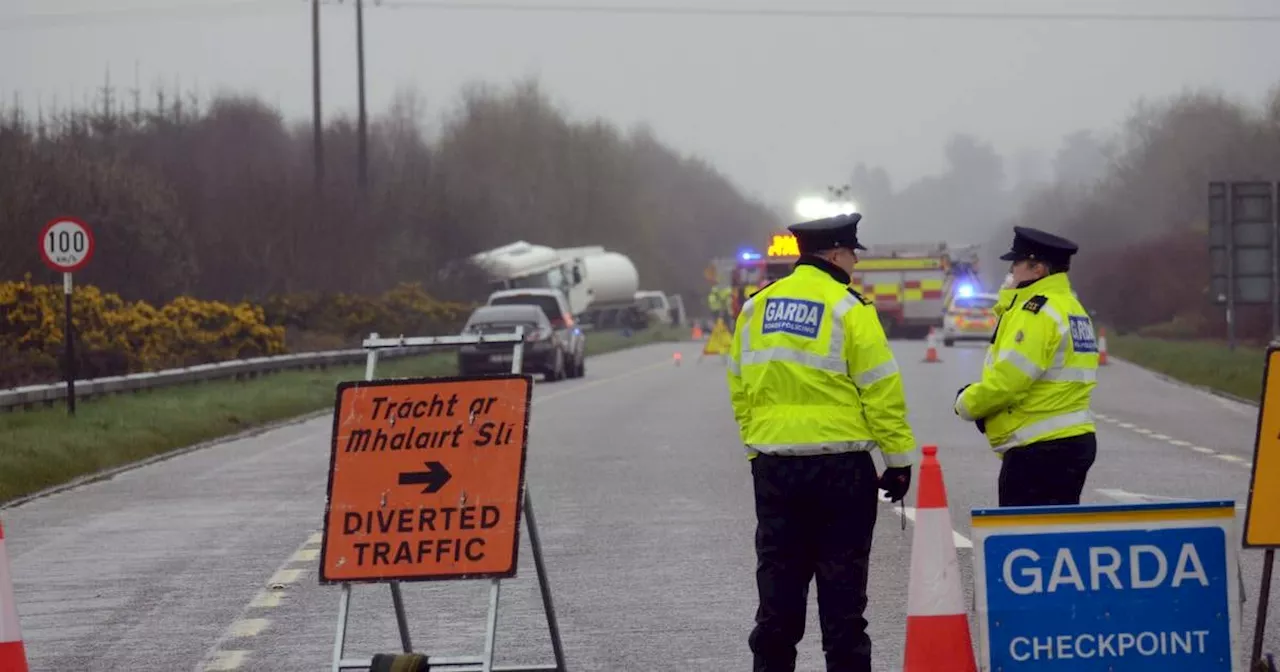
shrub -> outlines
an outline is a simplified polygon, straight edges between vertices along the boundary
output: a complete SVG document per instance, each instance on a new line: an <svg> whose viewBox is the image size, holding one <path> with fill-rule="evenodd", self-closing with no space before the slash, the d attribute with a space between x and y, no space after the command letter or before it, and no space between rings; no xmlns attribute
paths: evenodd
<svg viewBox="0 0 1280 672"><path fill-rule="evenodd" d="M374 331L384 336L419 336L457 333L473 308L470 304L443 301L431 296L419 284L403 283L376 298L340 293L328 294L302 293L270 297L263 302L268 323L295 331L317 334L339 335L350 341L362 338Z"/></svg>
<svg viewBox="0 0 1280 672"><path fill-rule="evenodd" d="M144 301L130 302L91 285L79 285L73 296L73 318L76 330L77 377L91 378L228 360L286 353L286 331L292 336L291 351L349 346L372 331L385 335L432 335L457 333L473 306L435 299L418 284L402 284L377 297L342 294L296 294L268 297L261 306L245 302L233 304L181 296L158 308ZM0 284L0 388L59 380L64 346L63 297L60 286L32 284L29 274L21 281Z"/></svg>
<svg viewBox="0 0 1280 672"><path fill-rule="evenodd" d="M230 359L283 354L285 328L268 324L262 308L248 303L234 304L180 297L158 308L142 301L130 302L91 285L80 285L73 295L73 322L76 332L76 361L78 378L92 378ZM0 357L6 363L0 367L0 385L9 386L57 379L65 341L62 291L57 285L33 285L29 275L21 281L0 284Z"/></svg>

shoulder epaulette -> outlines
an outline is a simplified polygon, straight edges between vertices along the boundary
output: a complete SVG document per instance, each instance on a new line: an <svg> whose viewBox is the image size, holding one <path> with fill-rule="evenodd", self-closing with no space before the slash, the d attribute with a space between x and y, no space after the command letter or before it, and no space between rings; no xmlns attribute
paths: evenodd
<svg viewBox="0 0 1280 672"><path fill-rule="evenodd" d="M864 305L871 305L874 303L855 290L850 287L846 287L847 291Z"/></svg>
<svg viewBox="0 0 1280 672"><path fill-rule="evenodd" d="M1041 295L1035 295L1026 301L1023 305L1022 309L1033 313L1038 313L1048 301L1048 297Z"/></svg>

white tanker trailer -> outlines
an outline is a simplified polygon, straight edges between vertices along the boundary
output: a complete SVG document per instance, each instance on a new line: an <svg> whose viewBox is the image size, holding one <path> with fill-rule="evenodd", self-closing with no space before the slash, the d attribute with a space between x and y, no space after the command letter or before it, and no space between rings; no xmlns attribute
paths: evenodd
<svg viewBox="0 0 1280 672"><path fill-rule="evenodd" d="M601 245L558 249L519 241L471 256L471 261L486 272L493 281L492 289L555 288L563 293L574 316L580 323L598 328L617 326L643 326L643 313L635 297L639 288L638 273L633 262L626 255L605 250Z"/></svg>

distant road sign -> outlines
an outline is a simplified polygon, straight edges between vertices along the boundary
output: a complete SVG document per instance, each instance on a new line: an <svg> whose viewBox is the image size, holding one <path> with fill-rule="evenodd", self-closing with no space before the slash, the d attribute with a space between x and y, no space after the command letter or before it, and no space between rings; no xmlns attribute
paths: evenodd
<svg viewBox="0 0 1280 672"><path fill-rule="evenodd" d="M1239 650L1239 580L1235 546L1235 507L1228 501L1093 506L1003 508L972 511L972 518L981 669L1014 672L1023 670L1072 672L1159 670L1170 672L1243 672Z"/></svg>
<svg viewBox="0 0 1280 672"><path fill-rule="evenodd" d="M1272 346L1267 349L1263 381L1263 393L1258 415L1258 422L1252 473L1245 518L1244 546L1254 548L1280 548L1280 347Z"/></svg>
<svg viewBox="0 0 1280 672"><path fill-rule="evenodd" d="M337 390L328 491L320 564L320 583L409 581L440 579L510 578L516 575L532 382L531 377L512 375L503 377L379 380L341 383Z"/></svg>
<svg viewBox="0 0 1280 672"><path fill-rule="evenodd" d="M95 246L93 234L89 226L78 219L63 216L47 223L41 233L40 246L42 261L52 270L64 273L76 272L85 266L93 256Z"/></svg>

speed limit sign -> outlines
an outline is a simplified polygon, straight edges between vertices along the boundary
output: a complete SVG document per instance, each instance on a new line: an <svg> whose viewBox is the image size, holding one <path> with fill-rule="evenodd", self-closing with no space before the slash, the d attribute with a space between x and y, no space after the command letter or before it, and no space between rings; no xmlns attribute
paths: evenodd
<svg viewBox="0 0 1280 672"><path fill-rule="evenodd" d="M94 240L91 230L84 222L74 218L62 217L53 220L46 224L41 234L40 247L42 260L52 270L64 273L71 273L82 269L90 260L94 251Z"/></svg>

